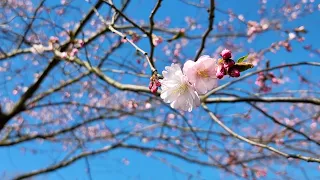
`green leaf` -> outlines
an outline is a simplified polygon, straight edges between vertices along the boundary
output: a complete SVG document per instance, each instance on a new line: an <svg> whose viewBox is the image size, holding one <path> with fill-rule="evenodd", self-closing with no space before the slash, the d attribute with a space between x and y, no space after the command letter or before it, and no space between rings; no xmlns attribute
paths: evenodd
<svg viewBox="0 0 320 180"><path fill-rule="evenodd" d="M237 63L241 63L246 60L249 54L244 56L243 56L238 59L237 62Z"/></svg>
<svg viewBox="0 0 320 180"><path fill-rule="evenodd" d="M238 68L240 72L241 72L245 71L254 67L252 63L240 62L242 63L237 63L233 66L237 68Z"/></svg>

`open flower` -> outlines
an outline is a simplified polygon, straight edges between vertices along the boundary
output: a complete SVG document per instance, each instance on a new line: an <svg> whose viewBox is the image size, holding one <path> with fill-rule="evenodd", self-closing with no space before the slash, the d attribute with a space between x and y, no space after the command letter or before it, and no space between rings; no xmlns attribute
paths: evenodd
<svg viewBox="0 0 320 180"><path fill-rule="evenodd" d="M184 74L188 77L189 82L195 87L196 91L200 94L204 94L211 90L215 87L217 86L217 79L216 75L217 69L217 63L215 59L208 57L210 56L204 55L206 56L201 56L196 62L189 60L184 64L183 70Z"/></svg>
<svg viewBox="0 0 320 180"><path fill-rule="evenodd" d="M160 80L162 92L160 97L165 101L163 102L170 103L171 108L179 109L191 112L193 108L200 105L200 99L197 92L193 88L192 84L189 83L188 79L182 72L180 66L176 64L172 64L171 66L166 66L164 71L162 72L164 79Z"/></svg>

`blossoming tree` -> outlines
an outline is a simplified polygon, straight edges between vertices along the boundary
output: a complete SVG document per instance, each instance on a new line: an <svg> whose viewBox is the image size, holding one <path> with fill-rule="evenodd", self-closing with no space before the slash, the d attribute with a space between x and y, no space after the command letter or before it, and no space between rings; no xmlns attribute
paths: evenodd
<svg viewBox="0 0 320 180"><path fill-rule="evenodd" d="M0 2L0 75L1 79L0 102L0 151L2 162L0 166L1 179L23 179L36 177L57 179L66 176L70 178L105 179L111 176L106 172L96 174L96 164L115 162L109 157L120 157L116 161L124 164L115 164L108 170L115 172L117 167L124 166L130 167L134 161L149 162L146 166L153 174L152 179L173 178L167 175L159 178L155 173L168 174L169 170L159 169L153 172L152 168L159 162L178 173L181 179L216 179L220 177L243 179L269 178L310 179L319 178L320 158L320 133L319 129L320 115L320 73L318 26L320 3L314 0L294 0L278 1L256 0L248 1L198 0L63 0L59 1L39 0L5 0ZM148 170L136 168L142 179L147 179ZM72 167L76 167L77 174L70 173ZM12 156L7 155L10 150L15 151Z"/></svg>

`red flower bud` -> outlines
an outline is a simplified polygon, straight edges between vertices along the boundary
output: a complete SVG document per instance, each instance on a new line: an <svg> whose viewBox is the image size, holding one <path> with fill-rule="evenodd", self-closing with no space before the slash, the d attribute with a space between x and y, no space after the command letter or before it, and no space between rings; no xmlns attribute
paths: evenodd
<svg viewBox="0 0 320 180"><path fill-rule="evenodd" d="M224 68L230 68L236 63L231 59L227 59L225 60L224 60L223 64L224 62Z"/></svg>
<svg viewBox="0 0 320 180"><path fill-rule="evenodd" d="M222 79L225 74L225 69L223 64L219 64L217 69L216 76L218 79Z"/></svg>
<svg viewBox="0 0 320 180"><path fill-rule="evenodd" d="M153 81L150 81L149 86L150 91L153 86Z"/></svg>
<svg viewBox="0 0 320 180"><path fill-rule="evenodd" d="M239 69L238 69L234 67L233 67L228 70L228 74L232 77L239 77L240 76L240 72Z"/></svg>
<svg viewBox="0 0 320 180"><path fill-rule="evenodd" d="M153 85L151 89L150 89L153 94L157 93L158 87L155 85Z"/></svg>

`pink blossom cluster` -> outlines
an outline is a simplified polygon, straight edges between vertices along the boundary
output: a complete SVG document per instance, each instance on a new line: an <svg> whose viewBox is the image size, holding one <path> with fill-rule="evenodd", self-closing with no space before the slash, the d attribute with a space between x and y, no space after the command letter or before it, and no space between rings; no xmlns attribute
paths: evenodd
<svg viewBox="0 0 320 180"><path fill-rule="evenodd" d="M127 34L131 35L131 39L133 43L134 43L138 42L141 38L142 37L138 34L134 32L130 32ZM127 41L127 39L123 38L121 40L122 43L126 43Z"/></svg>
<svg viewBox="0 0 320 180"><path fill-rule="evenodd" d="M263 92L270 92L272 88L270 87L272 86L268 86L267 83L268 80L272 80L270 81L274 84L280 84L281 82L281 80L277 78L276 78L274 74L270 72L264 73L265 72L261 72L258 74L258 78L257 78L255 83L258 87L259 85L259 90Z"/></svg>
<svg viewBox="0 0 320 180"><path fill-rule="evenodd" d="M199 94L204 94L211 90L217 86L217 80L216 76L217 70L217 61L209 56L205 55L200 57L196 62L190 60L186 61L183 67L183 71L178 64L173 64L170 66L166 66L164 71L162 72L163 76L163 80L159 80L161 84L161 89L162 89L160 97L173 108L179 109L190 112L195 107L200 105L200 101ZM154 86L155 83L151 81L150 84Z"/></svg>
<svg viewBox="0 0 320 180"><path fill-rule="evenodd" d="M61 52L61 58L68 58L66 57L70 56L70 58L74 58L79 52L79 51L85 44L85 42L84 41L80 39L76 39L66 52ZM58 40L56 42L59 42L59 39L56 38L58 37L51 37L50 40L50 42L56 39Z"/></svg>
<svg viewBox="0 0 320 180"><path fill-rule="evenodd" d="M235 66L235 61L231 59L232 55L231 51L227 49L224 49L221 53L222 60L218 62L218 64L216 76L219 79L221 79L227 74L232 77L239 77L240 75L240 70Z"/></svg>
<svg viewBox="0 0 320 180"><path fill-rule="evenodd" d="M158 78L156 74L155 74L151 76L149 86L150 91L154 94L156 93L158 89L161 85L161 83L160 83Z"/></svg>
<svg viewBox="0 0 320 180"><path fill-rule="evenodd" d="M267 20L263 20L259 23L255 21L248 21L248 26L247 35L250 36L255 35L253 34L259 33L263 31L268 29L270 25L270 24Z"/></svg>
<svg viewBox="0 0 320 180"><path fill-rule="evenodd" d="M163 42L163 38L160 36L153 35L152 37L152 41L154 46L158 46L159 44Z"/></svg>
<svg viewBox="0 0 320 180"><path fill-rule="evenodd" d="M164 71L162 72L163 76L163 79L159 80L157 75L155 73L150 79L149 89L152 93L156 93L160 85L162 90L160 96L166 103L170 103L171 107L187 111L192 111L193 107L200 106L200 101L199 94L205 94L210 91L217 86L217 79L221 79L225 75L227 74L231 77L240 77L240 72L253 67L251 63L242 63L248 56L241 57L236 65L234 60L231 59L232 55L231 51L225 48L219 55L223 58L219 60L214 59L207 55L203 55L195 61L189 60L184 63L183 69L177 64L172 63L171 66L166 66Z"/></svg>

